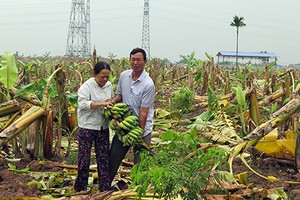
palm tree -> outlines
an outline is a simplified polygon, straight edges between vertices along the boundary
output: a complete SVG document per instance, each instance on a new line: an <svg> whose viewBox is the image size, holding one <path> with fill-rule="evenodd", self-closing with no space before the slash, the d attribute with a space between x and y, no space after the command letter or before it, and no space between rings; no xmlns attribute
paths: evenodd
<svg viewBox="0 0 300 200"><path fill-rule="evenodd" d="M242 27L243 27L247 25L244 23L244 17L238 17L236 14L233 18L233 20L230 25L230 26L237 27L237 35L236 50L236 72L238 69L238 40L239 28Z"/></svg>

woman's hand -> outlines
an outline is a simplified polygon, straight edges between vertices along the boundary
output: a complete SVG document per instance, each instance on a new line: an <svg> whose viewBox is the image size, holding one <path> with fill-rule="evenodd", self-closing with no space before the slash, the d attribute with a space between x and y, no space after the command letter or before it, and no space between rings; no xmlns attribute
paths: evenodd
<svg viewBox="0 0 300 200"><path fill-rule="evenodd" d="M104 106L113 106L114 104L113 99L107 99L104 104L106 105Z"/></svg>
<svg viewBox="0 0 300 200"><path fill-rule="evenodd" d="M116 104L116 100L117 99L113 98L109 100L114 104Z"/></svg>

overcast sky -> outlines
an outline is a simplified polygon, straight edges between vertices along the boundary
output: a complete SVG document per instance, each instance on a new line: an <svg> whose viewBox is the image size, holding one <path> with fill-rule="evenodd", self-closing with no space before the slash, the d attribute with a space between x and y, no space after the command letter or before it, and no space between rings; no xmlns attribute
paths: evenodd
<svg viewBox="0 0 300 200"><path fill-rule="evenodd" d="M192 52L196 52L196 58L201 59L205 58L205 52L214 56L220 51L235 51L236 45L236 28L229 25L235 15L245 17L246 27L240 28L239 41L239 51L247 51L254 52L265 51L274 53L278 55L278 63L283 65L300 63L300 0L294 0L172 0L150 0L150 49L151 55L160 58L167 58L171 61L180 61L180 55L188 55ZM22 55L42 55L48 51L51 56L64 55L66 50L69 21L72 1L68 0L0 0L0 54L6 51L13 52L17 51ZM99 56L107 57L109 53L115 54L118 58L127 57L132 48L141 46L142 38L143 12L143 0L91 0L91 48L95 47Z"/></svg>

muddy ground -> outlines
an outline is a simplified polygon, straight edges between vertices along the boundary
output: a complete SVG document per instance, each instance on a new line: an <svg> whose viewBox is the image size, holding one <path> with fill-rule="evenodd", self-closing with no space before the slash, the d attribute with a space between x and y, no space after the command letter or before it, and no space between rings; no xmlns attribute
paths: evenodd
<svg viewBox="0 0 300 200"><path fill-rule="evenodd" d="M266 189L266 194L269 189L276 188L283 188L290 199L300 200L300 174L294 167L293 160L288 160L276 159L258 152L254 151L251 154L251 159L249 159L248 164L258 172L265 176L274 176L280 180L272 183L256 175L252 172L243 164L239 158L236 158L233 163L233 170L234 174L240 174L238 173L248 172L248 177L249 187L261 188ZM38 189L37 185L33 183L30 187L26 184L33 180L25 173L18 174L9 170L9 162L16 166L16 168L20 170L29 167L30 171L41 172L60 172L64 170L63 164L67 164L67 160L63 157L52 159L56 161L47 161L42 164L35 160L29 155L21 156L19 161L12 161L6 160L0 149L0 199L24 199L30 197L39 199L49 194L49 192ZM128 154L124 163L132 163L132 155ZM74 183L74 179L70 181L66 182L64 186L68 187L72 187ZM127 185L123 183L119 185L121 189L126 189ZM188 117L191 118L198 115L197 112ZM70 165L76 168L76 160ZM130 165L126 165L126 169L130 170Z"/></svg>
<svg viewBox="0 0 300 200"><path fill-rule="evenodd" d="M282 187L291 199L300 199L300 184L290 184L284 181L300 181L300 175L294 168L291 162L284 163L278 160L265 156L261 156L253 159L249 164L260 173L266 176L274 176L280 179L278 182L271 183L256 175L249 171L249 170L239 159L235 159L233 167L234 173L236 174L247 171L249 176L249 183L259 188L271 189L274 188ZM25 173L18 174L9 170L8 164L11 162L0 156L0 199L15 198L21 199L25 197L39 198L48 195L48 192L39 190L36 184L29 186L26 184L33 180ZM13 164L19 169L24 169L25 167L29 167L30 171L45 172L58 172L63 170L63 167L57 166L64 162L64 159L57 162L47 161L41 164L37 161L32 159L28 154L18 161L14 161ZM68 182L69 186L73 186L74 181Z"/></svg>

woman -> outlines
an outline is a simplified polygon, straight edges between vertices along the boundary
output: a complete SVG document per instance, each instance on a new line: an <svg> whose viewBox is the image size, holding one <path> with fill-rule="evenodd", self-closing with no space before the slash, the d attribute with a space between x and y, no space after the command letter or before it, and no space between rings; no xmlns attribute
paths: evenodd
<svg viewBox="0 0 300 200"><path fill-rule="evenodd" d="M113 94L113 85L108 81L111 70L110 66L105 62L98 62L94 68L94 77L88 79L78 90L78 124L79 128L78 135L78 175L74 187L76 192L87 190L92 143L94 143L99 181L99 191L105 191L110 189L109 162L109 135L108 120L103 117L100 110L105 106L114 104L111 101Z"/></svg>

